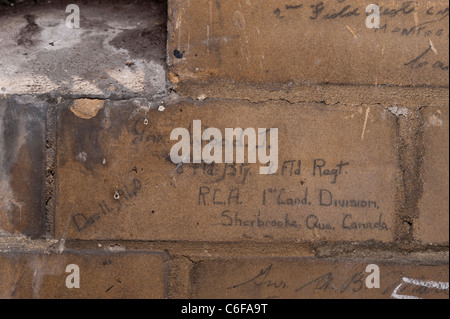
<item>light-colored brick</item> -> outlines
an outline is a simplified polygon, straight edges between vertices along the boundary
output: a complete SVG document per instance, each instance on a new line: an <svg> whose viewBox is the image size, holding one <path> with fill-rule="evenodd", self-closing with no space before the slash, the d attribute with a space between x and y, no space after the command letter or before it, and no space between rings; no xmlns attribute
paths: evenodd
<svg viewBox="0 0 450 319"><path fill-rule="evenodd" d="M448 265L432 265L406 264L402 262L337 260L328 260L284 258L250 258L246 259L223 259L199 262L192 271L191 298L198 298L257 299L275 298L294 299L375 299L414 297L426 299L448 298L448 276L449 272ZM366 281L369 276L374 274L373 270L366 271L366 267L373 264L379 267L380 288L367 288ZM371 277L367 282L373 282Z"/></svg>
<svg viewBox="0 0 450 319"><path fill-rule="evenodd" d="M195 104L184 102L168 105L163 112L132 106L130 102L107 102L92 119L79 118L68 106L60 110L58 126L58 157L57 200L55 221L56 238L61 238L67 229L67 238L80 239L129 239L152 240L225 241L280 241L291 242L320 240L345 241L377 240L389 243L393 238L396 195L395 117L388 111L376 106L360 108L286 103L282 102L270 102L257 105L246 102L199 102ZM197 119L202 120L202 128L216 127L224 134L225 128L279 128L279 167L276 175L259 175L259 167L263 164L218 164L214 165L198 164L174 165L168 153L176 142L170 140L171 131L176 128L190 128Z"/></svg>
<svg viewBox="0 0 450 319"><path fill-rule="evenodd" d="M169 50L170 78L173 84L181 85L190 80L207 82L222 79L251 83L285 83L290 81L307 85L322 83L375 85L380 84L404 86L448 86L448 30L448 2L435 0L426 2L394 1L377 1L381 11L380 29L369 29L366 25L366 6L374 2L365 0L327 1L310 0L301 2L282 0L263 0L241 1L171 0L169 7Z"/></svg>
<svg viewBox="0 0 450 319"><path fill-rule="evenodd" d="M167 9L163 1L148 1L135 4L119 0L112 4L106 0L86 1L59 0L50 2L46 1L18 3L15 7L0 5L0 36L2 43L0 50L0 94L43 94L51 92L94 97L116 97L164 94L166 90L166 31ZM65 9L72 4L78 5L80 15L80 28L70 28L66 26L66 20L75 17Z"/></svg>

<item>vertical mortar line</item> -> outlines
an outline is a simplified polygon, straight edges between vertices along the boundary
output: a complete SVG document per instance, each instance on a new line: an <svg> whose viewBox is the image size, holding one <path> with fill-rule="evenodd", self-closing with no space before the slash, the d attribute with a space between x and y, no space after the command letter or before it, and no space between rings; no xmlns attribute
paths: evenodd
<svg viewBox="0 0 450 319"><path fill-rule="evenodd" d="M404 168L402 164L403 154L404 142L401 136L400 129L401 126L399 117L395 117L395 130L396 134L395 137L396 140L397 164L398 169L397 176L398 181L397 184L395 211L395 227L394 231L395 241L398 242L405 235L401 236L403 232L401 227L403 222L401 217L404 207L405 200L406 194L405 196Z"/></svg>
<svg viewBox="0 0 450 319"><path fill-rule="evenodd" d="M396 241L407 246L413 244L414 239L413 235L414 225L414 221L419 217L418 204L423 192L423 185L421 175L424 151L423 138L423 118L420 108L410 108L407 115L397 115L397 121L398 157L401 179L401 188L397 195L399 202L397 213L396 228L395 232L396 236Z"/></svg>
<svg viewBox="0 0 450 319"><path fill-rule="evenodd" d="M169 37L170 35L169 28L170 22L169 24L170 16L171 0L167 0L166 2L166 6L165 10L166 14L166 28L165 30L166 34L165 53L165 66L164 64L165 70L166 93L167 95L171 87L169 72L170 58L169 53L170 55L170 48Z"/></svg>
<svg viewBox="0 0 450 319"><path fill-rule="evenodd" d="M189 285L191 278L191 269L194 262L190 260L185 256L175 254L171 254L168 250L164 251L169 255L168 261L170 266L168 276L168 286L169 288L168 299L187 299L190 289Z"/></svg>
<svg viewBox="0 0 450 319"><path fill-rule="evenodd" d="M44 234L45 238L53 238L55 233L54 230L55 208L55 200L54 196L55 190L56 166L56 120L57 102L53 99L48 99L45 136L46 140L46 151L45 168L46 172L45 181L45 192L44 196L45 200L45 211L44 215L45 221L45 230Z"/></svg>
<svg viewBox="0 0 450 319"><path fill-rule="evenodd" d="M202 261L201 259L200 261L199 261L195 263L190 263L188 267L187 290L185 298L190 299L194 299L192 298L196 295L194 289L198 286L193 282L197 279L195 273L196 269Z"/></svg>

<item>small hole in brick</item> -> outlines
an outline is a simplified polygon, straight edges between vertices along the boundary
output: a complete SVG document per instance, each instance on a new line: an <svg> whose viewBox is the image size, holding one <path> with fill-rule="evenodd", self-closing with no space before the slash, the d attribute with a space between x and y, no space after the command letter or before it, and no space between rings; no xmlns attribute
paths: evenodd
<svg viewBox="0 0 450 319"><path fill-rule="evenodd" d="M175 49L174 52L174 56L179 59L182 59L183 58L183 54L186 52L182 52L177 49Z"/></svg>

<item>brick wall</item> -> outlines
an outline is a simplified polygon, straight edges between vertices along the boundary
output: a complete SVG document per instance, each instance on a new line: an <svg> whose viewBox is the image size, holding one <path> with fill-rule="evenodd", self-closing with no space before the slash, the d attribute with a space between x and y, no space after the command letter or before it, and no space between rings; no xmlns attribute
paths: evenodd
<svg viewBox="0 0 450 319"><path fill-rule="evenodd" d="M380 29L367 28L365 8L371 1L209 0L129 1L76 1L80 9L80 29L65 26L67 5L75 1L9 1L0 2L0 159L0 298L406 298L448 298L449 190L448 1L380 1ZM278 128L278 171L272 175L260 174L260 163L173 163L171 132L176 128L193 129L195 120L201 120L202 129L215 128L224 133L226 128ZM366 267L375 264L379 268L380 288L368 287L371 273ZM78 266L81 287L68 288L66 280L76 273L70 265Z"/></svg>

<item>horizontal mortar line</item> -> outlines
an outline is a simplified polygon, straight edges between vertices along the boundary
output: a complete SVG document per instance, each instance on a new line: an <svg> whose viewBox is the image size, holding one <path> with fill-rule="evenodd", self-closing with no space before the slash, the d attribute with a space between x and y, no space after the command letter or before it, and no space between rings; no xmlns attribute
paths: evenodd
<svg viewBox="0 0 450 319"><path fill-rule="evenodd" d="M292 248L294 244L298 248L303 248L320 249L324 247L329 248L338 248L345 246L355 248L359 248L362 250L373 250L391 251L416 252L448 252L448 244L422 245L415 244L412 242L405 243L409 246L404 248L405 244L399 245L394 243L386 243L370 241L353 242L351 241L339 241L330 243L326 241L318 242L311 242L305 241L292 243L279 241L267 242L251 242L229 241L225 242L215 241L194 241L172 240L154 240L108 239L66 239L65 244L92 244L96 243L117 244L137 244L160 245L185 246L204 246L206 245L218 247L225 246L230 246L234 247L245 246L247 247L252 246L277 246L277 248L281 248L285 247Z"/></svg>
<svg viewBox="0 0 450 319"><path fill-rule="evenodd" d="M203 101L190 97L178 96L180 97L168 105L181 102L200 103L207 101L225 101L236 102L245 101L254 104L262 104L272 102L285 102L291 104L304 104L308 103L323 104L330 106L338 106L336 105L360 107L359 106L369 105L390 106L387 103L373 101L373 103L367 102L362 102L357 104L340 101L329 103L323 100L314 99L308 100L298 100L294 97L276 98L263 99L259 100L250 98L222 97L215 97L207 98ZM159 102L163 99L172 96L170 95L161 95L156 98L153 96L145 96L139 95L135 96L117 97L91 96L86 95L74 96L67 95L49 96L47 94L39 95L34 95L26 94L20 95L16 94L14 95L7 95L6 98L23 97L31 97L37 99L55 99L60 97L67 101L81 99L101 100L105 101L124 102L135 99L145 99L149 102ZM425 97L424 100L433 101L436 99L432 97ZM423 105L426 102L419 104L422 106L413 106L413 108L422 107L427 107L427 105ZM413 97L404 97L408 99ZM387 93L385 97L389 97Z"/></svg>
<svg viewBox="0 0 450 319"><path fill-rule="evenodd" d="M237 86L252 89L256 92L264 92L276 94L278 92L283 93L287 95L296 93L295 89L310 88L310 89L325 88L323 89L336 87L337 88L345 87L352 88L364 88L376 90L382 90L375 93L380 94L386 93L387 96L393 90L400 90L406 92L413 90L419 90L428 89L432 91L442 92L444 90L448 90L449 86L429 86L425 85L421 86L402 86L380 85L376 86L365 84L341 84L325 83L302 85L296 85L290 88L288 92L281 86L284 84L275 84L276 86L275 90L255 87L257 84L236 82L232 83L223 80L223 84L229 84L230 87ZM79 94L63 93L61 94L56 91L50 91L52 92L38 93L29 92L17 93L10 93L5 95L10 96L59 97L70 99L78 99L82 98L112 100L125 100L135 98L146 98L150 99L159 94L139 93L129 93L129 95L123 94L121 97L114 94L108 97L104 95L86 94ZM205 83L194 81L196 82L185 82L187 87L191 83L196 88L197 85L205 89L204 85ZM214 84L221 84L221 81L210 83L208 81L206 88L210 87L214 87ZM249 100L249 98L237 98L229 96L229 99L236 100ZM271 83L263 83L260 85L271 85ZM159 96L170 96L170 94L162 94ZM432 99L432 97L423 97L426 99ZM286 98L278 98L282 100L289 100Z"/></svg>
<svg viewBox="0 0 450 319"><path fill-rule="evenodd" d="M322 92L310 94L311 98L305 99L304 95L309 92L300 92L294 91L286 93L280 90L275 92L271 91L258 90L254 90L255 95L268 95L282 93L283 97L279 97L255 98L250 97L228 96L217 94L207 97L203 100L200 100L191 96L177 94L182 99L191 100L199 102L206 100L220 99L223 100L245 100L254 103L273 101L285 101L291 103L307 103L311 102L324 103L325 99L329 100L332 98L339 99L332 96L324 96ZM393 97L408 100L415 99L418 95L424 100L433 101L437 99L435 97L443 99L448 98L449 94L447 89L431 89L435 92L426 91L428 92L414 92L410 91L398 92L400 91L391 92L380 90L376 92L360 91L361 97L351 98L352 101L366 100L367 95L376 95L382 98L391 98ZM359 104L384 104L376 100L373 102L362 102ZM338 91L343 94L348 93L344 90ZM352 90L348 92L353 94L356 91ZM423 93L432 94L432 96L425 95ZM418 89L415 91L420 91L424 89ZM338 102L328 104L338 104ZM345 99L351 99L346 96Z"/></svg>
<svg viewBox="0 0 450 319"><path fill-rule="evenodd" d="M117 251L99 248L67 248L62 252L49 249L36 248L27 250L18 250L0 251L0 256L8 256L18 254L40 254L51 255L72 254L85 255L94 254L115 255L136 253L141 254L165 254L171 258L178 257L184 257L199 261L204 260L229 259L295 259L311 261L324 261L337 260L359 262L364 262L379 261L386 264L409 265L413 264L417 266L436 266L449 264L448 258L435 254L429 254L425 257L421 256L409 256L402 254L394 255L390 257L359 254L341 254L321 256L317 256L304 254L280 253L276 255L269 251L263 253L259 252L254 254L244 253L236 249L231 249L227 251L220 251L211 255L211 251L207 254L194 251L171 251L167 249L163 250L134 249L118 250Z"/></svg>
<svg viewBox="0 0 450 319"><path fill-rule="evenodd" d="M311 88L315 88L320 87L324 88L329 87L344 87L359 88L363 87L365 88L384 89L382 88L391 89L449 89L449 85L429 85L425 84L415 85L380 84L375 85L366 83L357 83L349 82L345 83L331 82L317 82L315 83L293 83L290 89L310 87ZM255 88L261 87L262 91L266 86L274 86L275 90L285 91L282 86L290 85L290 81L284 82L262 82L258 83L248 82L240 82L225 78L216 78L209 81L201 80L192 80L190 79L182 81L175 85L168 83L176 88L178 85L179 87L192 85L198 85L204 87L206 84L206 88L215 84L228 84L229 86L233 86ZM295 80L291 81L295 82Z"/></svg>
<svg viewBox="0 0 450 319"><path fill-rule="evenodd" d="M89 99L92 100L116 101L118 102L123 101L128 101L134 99L145 99L151 102L161 101L161 98L170 97L170 95L160 95L159 98L154 98L154 95L150 96L142 95L136 95L120 97L107 97L103 96L83 95L51 95L51 93L45 93L36 95L27 93L28 94L6 94L6 99L18 97L27 97L44 100L47 99L56 99L60 97L65 100ZM0 98L1 100L1 95Z"/></svg>

